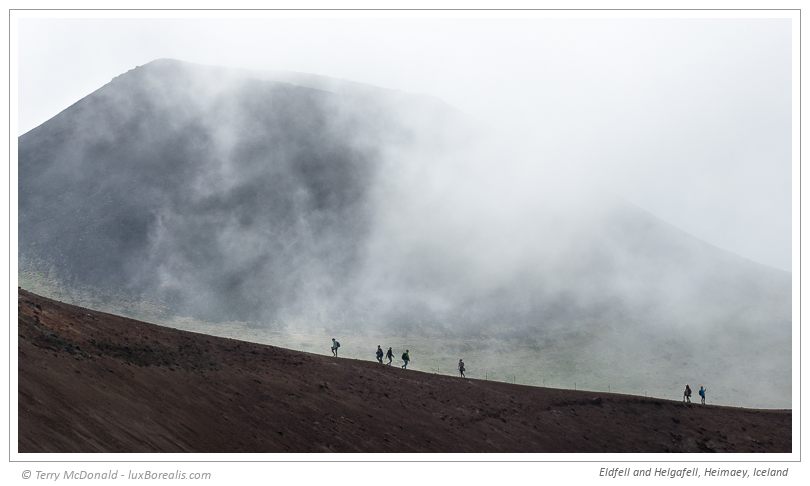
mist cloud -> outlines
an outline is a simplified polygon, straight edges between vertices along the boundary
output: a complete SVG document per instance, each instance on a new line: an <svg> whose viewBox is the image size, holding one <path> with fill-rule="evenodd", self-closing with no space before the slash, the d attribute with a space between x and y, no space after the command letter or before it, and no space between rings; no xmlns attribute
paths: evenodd
<svg viewBox="0 0 810 486"><path fill-rule="evenodd" d="M20 138L20 268L28 282L84 290L112 308L132 300L154 303L167 316L187 316L211 322L237 320L272 328L535 339L563 329L585 350L599 342L607 356L624 349L662 347L690 356L715 349L718 339L738 350L723 357L765 370L774 359L752 354L757 346L777 353L782 358L780 377L789 376L790 324L790 275L752 262L705 243L608 191L599 172L591 173L542 139L527 138L511 124L483 123L435 99L304 75L252 74L161 59L123 75L48 122Z"/></svg>

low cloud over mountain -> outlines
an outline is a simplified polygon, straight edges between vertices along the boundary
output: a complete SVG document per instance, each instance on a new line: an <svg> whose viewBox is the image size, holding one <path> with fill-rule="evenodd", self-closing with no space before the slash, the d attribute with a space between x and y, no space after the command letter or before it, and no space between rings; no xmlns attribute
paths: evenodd
<svg viewBox="0 0 810 486"><path fill-rule="evenodd" d="M568 329L630 368L637 359L666 359L676 369L682 357L710 360L716 366L749 367L736 378L743 387L747 376L775 380L783 397L790 391L790 274L759 265L703 242L601 188L598 181L546 159L541 147L513 132L498 130L499 120L475 121L435 99L302 74L241 72L161 59L123 74L19 139L19 261L22 286L77 303L137 314L149 304L161 315L186 316L208 321L238 320L273 327L343 329L538 338L547 330Z"/></svg>

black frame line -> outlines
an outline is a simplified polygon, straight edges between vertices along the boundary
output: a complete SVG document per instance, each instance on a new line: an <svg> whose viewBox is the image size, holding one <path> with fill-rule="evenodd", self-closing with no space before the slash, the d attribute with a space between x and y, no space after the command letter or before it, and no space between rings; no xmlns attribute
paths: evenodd
<svg viewBox="0 0 810 486"><path fill-rule="evenodd" d="M440 12L492 11L505 12L561 11L574 12L596 11L601 12L624 11L664 12L681 11L720 12L765 11L798 12L799 40L799 186L799 287L799 303L798 308L799 328L799 458L795 460L775 460L771 461L750 459L742 460L610 460L427 460L222 460L87 460L78 461L56 460L36 460L12 459L11 434L9 434L9 463L115 463L119 464L134 463L340 463L557 463L601 463L605 464L622 463L723 463L731 462L750 463L787 464L801 463L801 369L801 235L801 182L802 126L802 34L801 26L802 8L740 8L736 9L698 8L661 8L573 9L554 8L542 9L520 8L471 8L467 9L429 8L396 8L390 9L356 8L338 9L334 8L312 9L280 8L276 9L216 8L188 9L162 8L97 9L87 8L65 9L8 8L9 45L9 72L8 76L9 92L8 96L9 110L8 118L9 130L9 241L9 270L11 266L11 162L12 158L11 107L11 25L13 12L29 12L33 11L58 12L90 11L97 12L170 11L182 12L233 11L252 11L338 12L349 11L397 12L409 11ZM9 326L9 383L11 383L11 324ZM9 389L9 432L11 429L11 393ZM9 325L13 318L12 306L9 304ZM9 291L13 288L13 278L9 274ZM196 455L217 453L191 453ZM500 453L483 453L489 455L495 455ZM377 453L390 455L399 453ZM795 440L790 443L795 448ZM517 453L533 455L537 453Z"/></svg>

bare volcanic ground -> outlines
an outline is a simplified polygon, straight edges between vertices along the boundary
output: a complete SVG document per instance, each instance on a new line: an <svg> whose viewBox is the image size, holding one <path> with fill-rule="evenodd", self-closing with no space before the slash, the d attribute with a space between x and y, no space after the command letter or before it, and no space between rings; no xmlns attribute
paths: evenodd
<svg viewBox="0 0 810 486"><path fill-rule="evenodd" d="M532 387L435 375L360 361L302 353L275 347L181 331L60 303L19 290L19 452L791 452L791 410L756 410L714 406L685 405L680 402L624 395Z"/></svg>

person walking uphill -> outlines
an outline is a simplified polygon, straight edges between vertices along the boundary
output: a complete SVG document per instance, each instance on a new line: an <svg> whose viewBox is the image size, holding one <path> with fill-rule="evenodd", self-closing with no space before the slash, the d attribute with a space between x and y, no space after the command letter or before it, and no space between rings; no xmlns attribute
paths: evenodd
<svg viewBox="0 0 810 486"><path fill-rule="evenodd" d="M379 363L382 364L383 362L383 356L384 354L382 350L380 345L378 345L376 353L376 357Z"/></svg>
<svg viewBox="0 0 810 486"><path fill-rule="evenodd" d="M458 369L461 377L464 378L465 376L464 371L465 373L465 367L464 363L462 359L460 359L458 365Z"/></svg>
<svg viewBox="0 0 810 486"><path fill-rule="evenodd" d="M391 347L389 347L386 354L386 359L387 357L388 361L387 365L390 366L392 363L394 355Z"/></svg>
<svg viewBox="0 0 810 486"><path fill-rule="evenodd" d="M705 405L705 397L707 389L704 388L703 385L701 385L698 393L701 398L701 404L704 405Z"/></svg>
<svg viewBox="0 0 810 486"><path fill-rule="evenodd" d="M684 392L684 402L687 403L691 403L691 389L687 383Z"/></svg>
<svg viewBox="0 0 810 486"><path fill-rule="evenodd" d="M409 352L410 351L406 349L406 351L402 354L401 359L402 359L404 363L402 366L403 369L407 369L408 364L410 360Z"/></svg>
<svg viewBox="0 0 810 486"><path fill-rule="evenodd" d="M340 343L334 338L332 338L332 345L331 349L334 357L338 357L338 348L340 347Z"/></svg>

